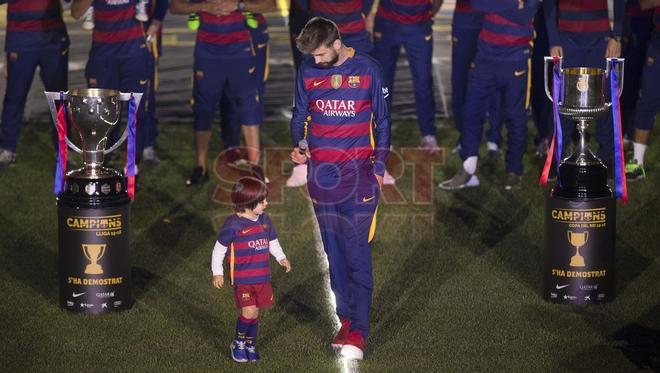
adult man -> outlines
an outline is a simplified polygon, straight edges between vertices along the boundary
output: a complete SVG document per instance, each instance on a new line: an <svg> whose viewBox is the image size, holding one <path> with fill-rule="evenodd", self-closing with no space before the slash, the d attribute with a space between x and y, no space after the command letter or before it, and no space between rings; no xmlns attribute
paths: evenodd
<svg viewBox="0 0 660 373"><path fill-rule="evenodd" d="M442 0L419 0L403 3L393 0L381 0L376 15L373 35L374 41L374 56L380 63L383 69L384 86L389 87L392 96L397 59L400 53L401 45L405 47L412 75L417 116L421 135L421 146L430 153L439 152L439 148L435 136L435 102L433 90L432 64L433 46L432 18L438 11L442 4Z"/></svg>
<svg viewBox="0 0 660 373"><path fill-rule="evenodd" d="M212 2L193 0L173 0L170 7L171 12L175 14L199 13L201 23L198 30L194 55L194 73L193 102L196 156L196 164L191 175L186 181L187 185L199 184L208 180L207 165L208 148L211 135L211 122L224 92L228 95L232 107L236 107L239 125L259 125L261 120L252 109L256 107L258 98L255 59L250 36L243 11L258 12L268 11L274 7L274 1L266 0L235 1L235 0ZM247 143L247 147L258 149L259 145Z"/></svg>
<svg viewBox="0 0 660 373"><path fill-rule="evenodd" d="M92 43L86 67L85 74L89 88L111 89L126 92L143 93L142 99L137 111L136 151L137 163L141 160L147 133L151 130L153 123L146 113L145 108L150 99L149 97L151 81L150 73L153 63L153 57L148 53L145 36L140 22L135 19L136 7L137 0L118 1L102 0L74 0L71 6L71 15L76 19L83 16L90 6L94 6L94 15L95 25L92 36Z"/></svg>
<svg viewBox="0 0 660 373"><path fill-rule="evenodd" d="M455 176L439 185L441 189L450 190L478 186L479 181L476 175L479 145L481 141L486 110L483 103L490 102L495 97L502 102L502 111L507 129L507 148L505 160L505 176L504 189L509 190L519 187L523 170L522 158L526 148L527 136L526 100L529 75L528 69L531 52L530 44L534 36L532 21L540 5L540 0L508 0L495 3L488 0L472 0L472 6L485 13L483 25L479 37L478 49L469 78L466 102L464 108L464 127L462 131L460 154L464 164Z"/></svg>
<svg viewBox="0 0 660 373"><path fill-rule="evenodd" d="M655 116L660 110L660 89L657 88L660 83L660 0L640 0L640 5L642 9L650 9L655 7L653 16L654 24L654 28L648 48L646 56L646 63L643 70L641 91L637 106L635 121L635 129L633 139L633 150L634 154L632 162L626 166L626 176L629 181L645 179L644 161L644 157L648 144L649 137L655 121Z"/></svg>
<svg viewBox="0 0 660 373"><path fill-rule="evenodd" d="M8 3L6 39L5 43L7 83L2 112L2 121L0 125L0 170L15 162L17 143L23 118L24 108L37 65L40 69L40 75L46 91L66 91L68 75L68 52L69 40L62 17L62 9L59 0L36 0L30 1L8 0L0 0L0 4Z"/></svg>
<svg viewBox="0 0 660 373"><path fill-rule="evenodd" d="M369 329L369 315L373 285L370 244L375 230L375 214L390 146L390 125L388 108L377 63L343 44L336 24L324 18L314 17L307 24L297 39L297 45L301 52L314 56L303 62L297 76L295 105L291 125L292 140L295 147L291 154L292 161L299 164L308 163L309 175L308 190L313 203L329 265L331 286L336 298L336 311L342 326L331 344L341 347L341 356L362 360L365 342ZM305 137L310 148L302 153L297 145Z"/></svg>
<svg viewBox="0 0 660 373"><path fill-rule="evenodd" d="M584 67L605 68L605 59L611 57L620 57L624 8L624 0L613 0L613 24L611 28L608 12L608 0L551 0L543 2L543 6L546 19L551 56L563 57L563 67ZM596 139L599 146L597 154L608 166L612 164L613 144L613 130L611 114L599 118L596 128ZM574 122L562 120L563 133L569 136L575 129Z"/></svg>

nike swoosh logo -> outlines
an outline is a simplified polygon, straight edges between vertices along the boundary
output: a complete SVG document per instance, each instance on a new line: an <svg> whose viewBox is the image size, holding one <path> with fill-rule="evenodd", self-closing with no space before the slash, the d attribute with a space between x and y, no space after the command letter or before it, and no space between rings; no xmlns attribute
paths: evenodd
<svg viewBox="0 0 660 373"><path fill-rule="evenodd" d="M86 294L86 292L78 293L73 292L72 295L75 299L76 298L85 294Z"/></svg>
<svg viewBox="0 0 660 373"><path fill-rule="evenodd" d="M146 84L148 80L140 80L139 83L140 85L144 85Z"/></svg>
<svg viewBox="0 0 660 373"><path fill-rule="evenodd" d="M257 68L253 67L249 69L249 73L253 73L256 69Z"/></svg>
<svg viewBox="0 0 660 373"><path fill-rule="evenodd" d="M257 48L259 49L263 48L268 44L266 43L259 43L258 45L257 43Z"/></svg>
<svg viewBox="0 0 660 373"><path fill-rule="evenodd" d="M568 284L564 285L561 285L561 286L557 284L556 287L557 290L559 290L567 287L571 285Z"/></svg>
<svg viewBox="0 0 660 373"><path fill-rule="evenodd" d="M526 72L526 70L521 70L523 71L514 71L514 76L516 76L516 77L524 75Z"/></svg>
<svg viewBox="0 0 660 373"><path fill-rule="evenodd" d="M316 87L322 84L325 80L320 80L322 81L317 81L313 82L313 86Z"/></svg>
<svg viewBox="0 0 660 373"><path fill-rule="evenodd" d="M432 38L432 34L428 35L427 35L424 37L426 41L430 41Z"/></svg>
<svg viewBox="0 0 660 373"><path fill-rule="evenodd" d="M373 196L369 198L365 197L363 197L362 202L368 202L374 199L376 197L374 196Z"/></svg>
<svg viewBox="0 0 660 373"><path fill-rule="evenodd" d="M252 230L250 229L245 229L241 231L243 233L241 234L246 234L250 232Z"/></svg>

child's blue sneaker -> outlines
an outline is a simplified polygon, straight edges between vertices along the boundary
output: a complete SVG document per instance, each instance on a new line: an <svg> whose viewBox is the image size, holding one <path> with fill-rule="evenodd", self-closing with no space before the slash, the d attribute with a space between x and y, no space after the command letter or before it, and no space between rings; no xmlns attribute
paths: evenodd
<svg viewBox="0 0 660 373"><path fill-rule="evenodd" d="M256 346L252 345L247 345L245 349L246 349L247 353L247 357L249 362L258 362L259 360L259 355L257 351Z"/></svg>
<svg viewBox="0 0 660 373"><path fill-rule="evenodd" d="M245 347L245 341L233 340L230 346L231 351L232 359L237 362L246 362L249 360L248 359Z"/></svg>

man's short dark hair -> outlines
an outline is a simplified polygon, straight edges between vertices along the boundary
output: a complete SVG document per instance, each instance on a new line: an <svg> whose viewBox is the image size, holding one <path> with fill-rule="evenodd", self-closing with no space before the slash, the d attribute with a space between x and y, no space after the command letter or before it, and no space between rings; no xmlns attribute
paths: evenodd
<svg viewBox="0 0 660 373"><path fill-rule="evenodd" d="M340 40L340 35L338 27L333 21L320 17L314 17L307 22L307 23L296 39L296 47L304 54L310 54L315 50L321 46L330 47L335 40Z"/></svg>

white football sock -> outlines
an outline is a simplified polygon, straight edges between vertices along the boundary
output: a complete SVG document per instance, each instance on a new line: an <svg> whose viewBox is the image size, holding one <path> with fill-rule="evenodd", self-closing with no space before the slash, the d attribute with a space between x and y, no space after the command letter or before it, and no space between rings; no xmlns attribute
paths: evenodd
<svg viewBox="0 0 660 373"><path fill-rule="evenodd" d="M644 163L644 158L645 152L648 146L648 145L635 142L633 142L633 151L634 155L633 158L637 160L638 165L643 165Z"/></svg>
<svg viewBox="0 0 660 373"><path fill-rule="evenodd" d="M478 157L476 156L469 156L463 163L463 167L466 172L471 175L475 173L477 168L477 163Z"/></svg>

